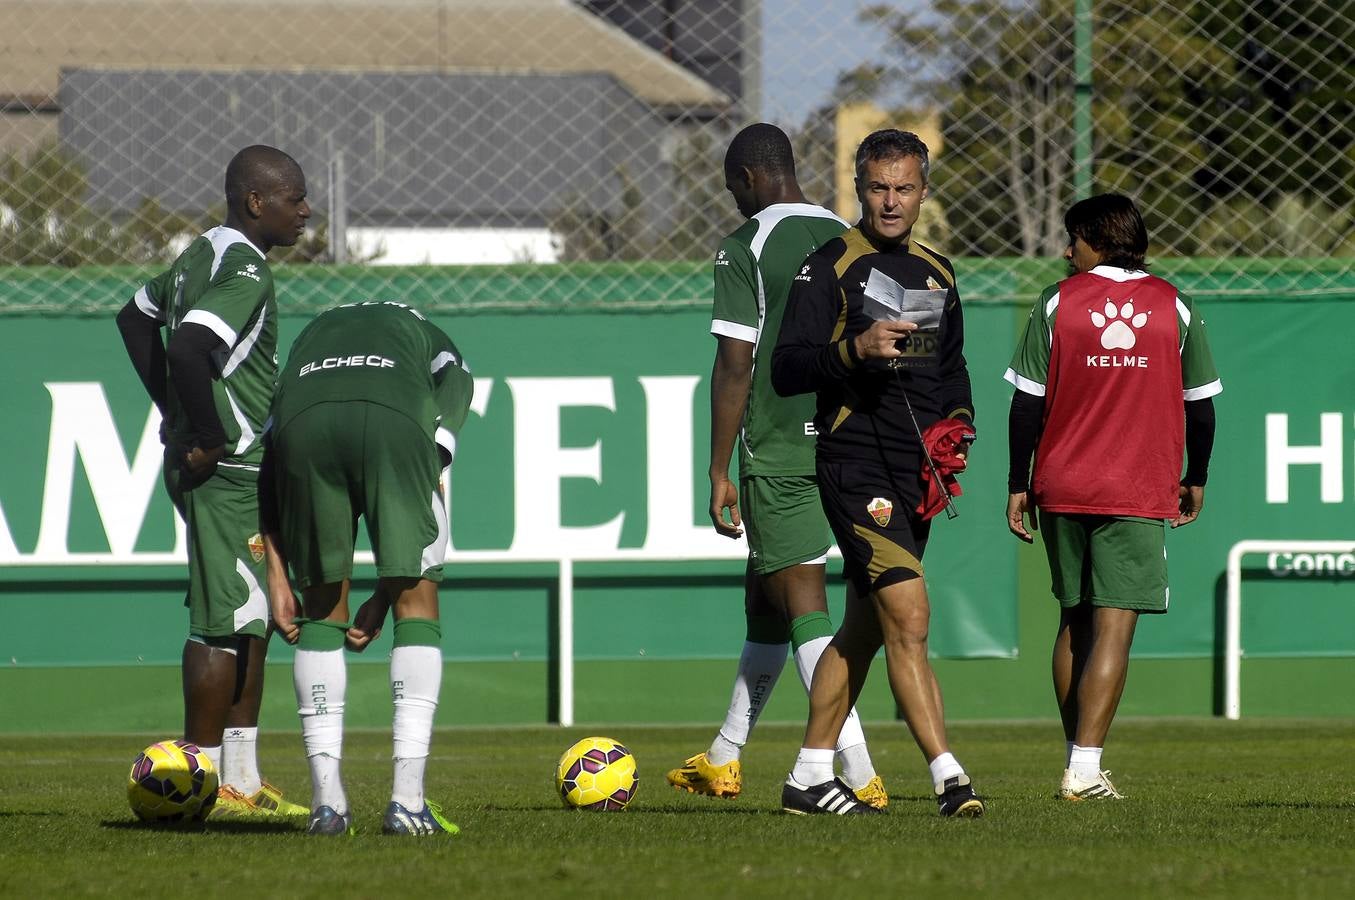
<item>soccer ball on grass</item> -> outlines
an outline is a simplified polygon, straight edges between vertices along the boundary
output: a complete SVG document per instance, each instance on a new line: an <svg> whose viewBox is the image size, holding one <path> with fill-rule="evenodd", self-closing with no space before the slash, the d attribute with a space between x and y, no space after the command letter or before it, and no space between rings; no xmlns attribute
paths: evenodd
<svg viewBox="0 0 1355 900"><path fill-rule="evenodd" d="M131 767L127 787L129 805L138 818L146 822L165 823L200 821L206 818L216 800L218 788L218 776L209 758L194 744L181 740L168 740L153 744L140 753Z"/></svg>
<svg viewBox="0 0 1355 900"><path fill-rule="evenodd" d="M557 765L556 780L557 787L566 807L602 811L621 811L633 799L639 780L635 758L626 747L613 739L605 737L588 737L577 742L564 752Z"/></svg>

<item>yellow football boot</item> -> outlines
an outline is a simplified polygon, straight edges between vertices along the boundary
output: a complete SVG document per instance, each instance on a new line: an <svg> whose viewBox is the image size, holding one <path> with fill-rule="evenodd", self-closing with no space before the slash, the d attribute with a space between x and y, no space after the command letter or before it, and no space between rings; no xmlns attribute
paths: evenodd
<svg viewBox="0 0 1355 900"><path fill-rule="evenodd" d="M853 791L858 801L878 810L883 810L888 806L889 798L881 777L877 774L864 786Z"/></svg>
<svg viewBox="0 0 1355 900"><path fill-rule="evenodd" d="M247 799L261 814L288 817L296 817L307 816L310 811L307 807L286 800L279 789L267 781L263 781L260 790Z"/></svg>
<svg viewBox="0 0 1355 900"><path fill-rule="evenodd" d="M713 766L704 751L686 760L682 766L669 771L665 778L673 787L693 793L735 800L739 795L742 787L741 762L736 759L722 766Z"/></svg>

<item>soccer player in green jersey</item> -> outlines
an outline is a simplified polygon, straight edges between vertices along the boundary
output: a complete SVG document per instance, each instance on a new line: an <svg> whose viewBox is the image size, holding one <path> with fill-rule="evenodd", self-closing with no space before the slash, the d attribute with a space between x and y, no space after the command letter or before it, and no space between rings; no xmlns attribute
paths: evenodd
<svg viewBox="0 0 1355 900"><path fill-rule="evenodd" d="M220 789L213 815L301 815L306 809L288 801L258 773L256 743L269 621L265 583L264 546L259 532L256 488L262 449L260 442L276 378L277 317L273 278L265 257L271 248L295 244L310 214L302 169L289 155L260 144L240 150L228 164L225 179L227 220L194 240L167 270L140 288L116 317L132 365L162 416L165 484L187 526L189 554L189 635L182 654L185 739L202 747L220 774Z"/></svg>
<svg viewBox="0 0 1355 900"><path fill-rule="evenodd" d="M777 127L763 123L746 127L732 140L724 162L726 186L747 222L721 242L714 264L714 303L711 330L718 342L711 383L710 517L718 533L734 539L747 534L749 557L745 581L746 637L726 718L710 747L666 774L670 785L695 793L734 799L741 792L741 751L783 668L791 644L801 680L808 691L817 662L833 632L827 612L824 565L831 540L814 479L814 397L777 397L770 381L770 356L791 284L809 252L842 233L847 224L826 209L807 203L797 182L790 139ZM859 718L852 708L836 744L845 780L861 801L882 809L889 799L869 757ZM740 479L738 487L729 478L729 463L738 438Z"/></svg>
<svg viewBox="0 0 1355 900"><path fill-rule="evenodd" d="M460 354L448 336L413 309L400 303L375 301L337 307L318 316L297 337L281 376L269 426L261 485L264 537L278 566L269 569L273 615L280 634L297 645L294 680L313 788L309 834L336 835L350 832L352 819L340 772L346 688L345 646L361 652L380 631L388 610L394 609L394 646L389 666L394 704L394 783L382 826L384 833L417 836L458 832L424 796L424 774L443 673L437 587L449 538L441 473L452 462L458 432L467 415L474 385ZM358 516L365 518L379 577L377 589L350 621L348 597ZM301 618L286 578L287 562L302 592L305 618Z"/></svg>

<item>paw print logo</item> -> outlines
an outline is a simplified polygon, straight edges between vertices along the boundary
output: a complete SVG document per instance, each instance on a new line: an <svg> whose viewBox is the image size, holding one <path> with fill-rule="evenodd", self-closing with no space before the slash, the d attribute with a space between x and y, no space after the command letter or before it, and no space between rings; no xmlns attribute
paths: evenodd
<svg viewBox="0 0 1355 900"><path fill-rule="evenodd" d="M251 263L246 265L245 269L247 274L251 275L255 275L257 272L257 266Z"/></svg>
<svg viewBox="0 0 1355 900"><path fill-rule="evenodd" d="M1136 345L1136 332L1146 324L1150 316L1149 312L1135 312L1132 297L1118 307L1108 297L1102 311L1090 310L1090 317L1093 325L1101 331L1100 339L1102 347L1108 350L1130 350Z"/></svg>

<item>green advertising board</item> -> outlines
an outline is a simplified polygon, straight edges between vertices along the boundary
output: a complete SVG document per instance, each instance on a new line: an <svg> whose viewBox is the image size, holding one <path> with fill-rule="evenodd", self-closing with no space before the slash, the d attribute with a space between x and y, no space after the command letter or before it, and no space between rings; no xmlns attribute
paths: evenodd
<svg viewBox="0 0 1355 900"><path fill-rule="evenodd" d="M740 645L742 546L716 537L706 521L707 391L714 345L705 308L695 303L668 310L483 311L433 313L466 354L477 380L476 398L451 477L452 547L444 595L445 652L449 660L542 660L550 657L559 559L575 559L575 650L580 661L733 659ZM0 658L13 667L166 664L176 662L184 634L182 532L159 484L160 450L152 411L125 358L109 309L105 316L7 316L0 338L7 432L0 486ZM1347 297L1231 295L1224 291L1200 301L1225 390L1216 400L1218 429L1204 512L1197 524L1169 535L1171 614L1142 621L1134 649L1138 657L1213 659L1221 649L1225 562L1231 546L1244 539L1333 540L1350 537L1355 431L1350 395L1355 358L1346 347L1355 328L1355 307ZM968 302L967 350L977 409L978 440L956 520L937 522L926 562L934 614L931 650L946 658L1045 657L1049 635L1018 635L1019 604L1050 604L1041 550L1018 544L1004 528L1008 387L1001 379L1029 303ZM1248 657L1355 656L1354 557L1294 551L1249 557L1244 575L1243 646ZM305 316L284 316L283 345L299 331ZM999 279L995 268L975 278Z"/></svg>

